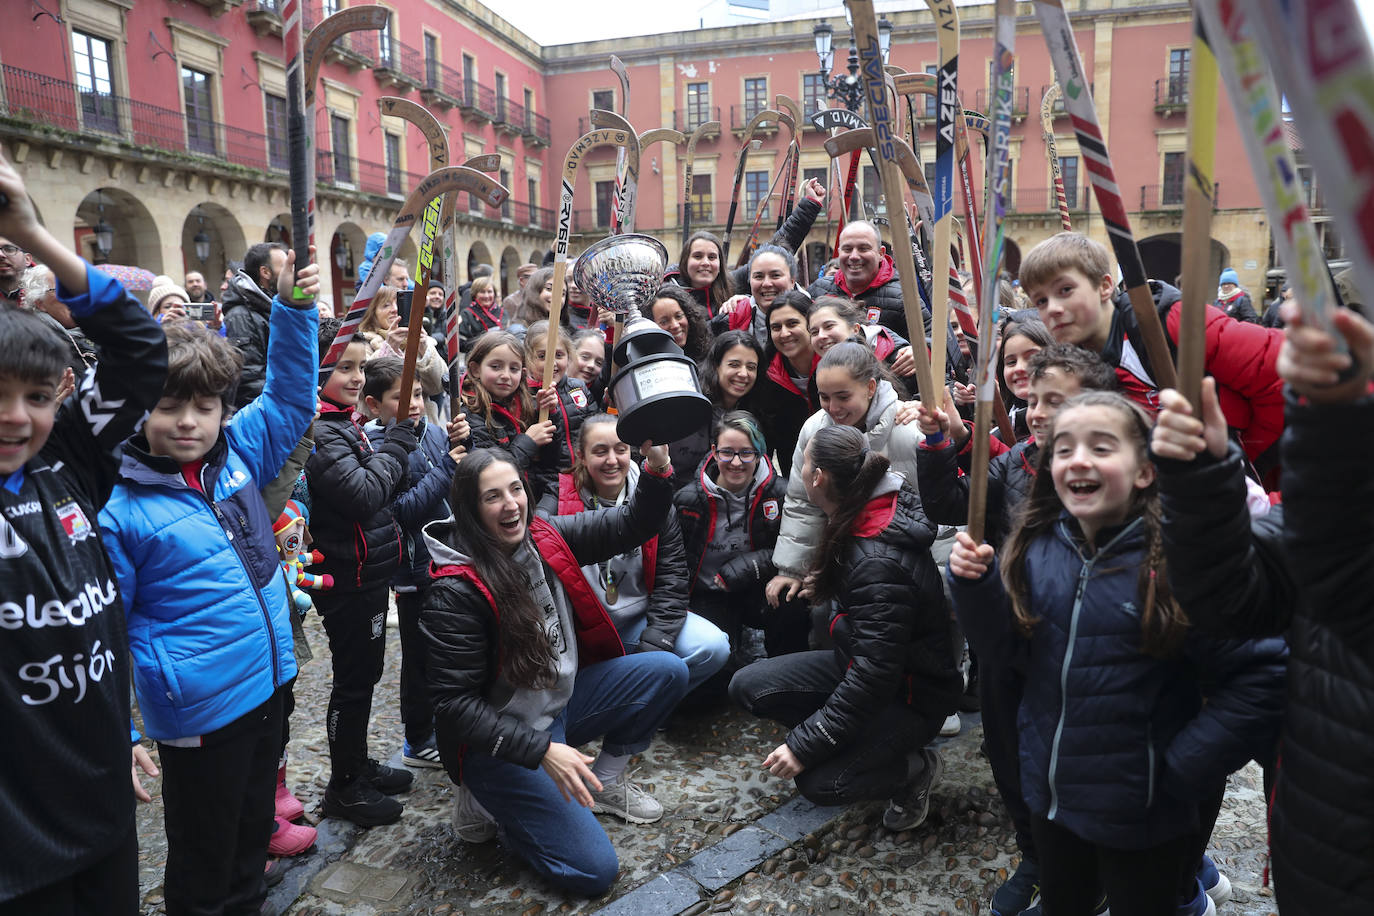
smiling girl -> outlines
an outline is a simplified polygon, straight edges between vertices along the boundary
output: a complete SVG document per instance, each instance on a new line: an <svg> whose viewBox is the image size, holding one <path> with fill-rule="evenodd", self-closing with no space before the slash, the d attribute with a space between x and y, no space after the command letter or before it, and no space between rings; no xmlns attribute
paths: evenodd
<svg viewBox="0 0 1374 916"><path fill-rule="evenodd" d="M754 408L765 425L765 436L777 454L780 469L785 476L790 473L798 435L806 419L819 407L809 393L811 376L818 358L813 352L806 323L814 306L809 296L798 290L791 290L776 298L768 315L769 333L761 377L754 391Z"/></svg>
<svg viewBox="0 0 1374 916"><path fill-rule="evenodd" d="M688 358L697 361L705 355L710 345L711 335L707 325L706 316L687 290L675 285L665 285L657 291L650 303L642 308L642 313L670 335Z"/></svg>
<svg viewBox="0 0 1374 916"><path fill-rule="evenodd" d="M1030 436L1026 415L1026 409L1030 388L1030 362L1036 354L1053 343L1053 339L1045 325L1032 314L1025 312L1004 318L999 331L996 374L1002 396L1010 401L1008 408L1018 442Z"/></svg>
<svg viewBox="0 0 1374 916"><path fill-rule="evenodd" d="M717 334L730 330L747 330L763 344L768 334L767 313L777 298L795 287L797 264L793 254L781 246L769 244L760 247L751 257L746 273L749 293L733 296L711 319L711 329Z"/></svg>
<svg viewBox="0 0 1374 916"><path fill-rule="evenodd" d="M554 442L558 430L554 418L538 423L538 409L546 406L552 411L556 410L556 388L542 394L537 405L526 383L524 350L518 338L508 331L493 330L482 334L472 346L461 385L464 410L471 428L469 449L502 447L510 452L522 473L529 474L537 464L556 464L557 448ZM542 495L543 490L536 475L527 482ZM541 462L545 450L551 453Z"/></svg>
<svg viewBox="0 0 1374 916"><path fill-rule="evenodd" d="M1039 858L1039 887L1045 910L1075 916L1092 913L1102 890L1114 915L1213 912L1196 875L1227 774L1273 745L1283 698L1286 649L1282 640L1218 640L1196 634L1172 596L1162 548L1155 471L1146 454L1150 423L1140 408L1116 393L1091 392L1069 399L1054 419L1026 508L1004 549L999 572L992 547L958 533L949 568L955 607L974 648L986 662L1007 666L1015 656L1026 671L1019 716L1021 785Z"/></svg>

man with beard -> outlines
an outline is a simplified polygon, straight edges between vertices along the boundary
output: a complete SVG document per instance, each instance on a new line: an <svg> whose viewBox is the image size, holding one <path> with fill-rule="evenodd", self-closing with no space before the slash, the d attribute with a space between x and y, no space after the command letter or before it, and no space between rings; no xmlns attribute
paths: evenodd
<svg viewBox="0 0 1374 916"><path fill-rule="evenodd" d="M277 279L286 262L286 247L279 243L264 243L252 245L246 253L243 266L231 279L223 295L222 310L228 338L240 351L243 357L243 366L235 401L235 409L240 409L261 393L265 379L272 296L277 287Z"/></svg>

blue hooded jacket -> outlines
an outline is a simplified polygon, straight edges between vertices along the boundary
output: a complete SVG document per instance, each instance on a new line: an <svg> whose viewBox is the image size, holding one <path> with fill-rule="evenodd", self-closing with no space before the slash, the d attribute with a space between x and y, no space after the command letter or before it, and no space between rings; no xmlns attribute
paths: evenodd
<svg viewBox="0 0 1374 916"><path fill-rule="evenodd" d="M377 232L370 234L366 242L362 263L358 265L355 289L360 289L370 272L377 254L380 250L386 238L386 233Z"/></svg>
<svg viewBox="0 0 1374 916"><path fill-rule="evenodd" d="M286 306L274 302L264 392L233 417L202 461L198 476L203 492L187 484L178 461L149 454L144 436L126 442L119 482L98 520L125 604L136 691L147 734L159 742L205 735L238 719L262 703L296 673L287 589L261 488L274 479L311 421L315 406L314 382L317 365L317 311Z"/></svg>

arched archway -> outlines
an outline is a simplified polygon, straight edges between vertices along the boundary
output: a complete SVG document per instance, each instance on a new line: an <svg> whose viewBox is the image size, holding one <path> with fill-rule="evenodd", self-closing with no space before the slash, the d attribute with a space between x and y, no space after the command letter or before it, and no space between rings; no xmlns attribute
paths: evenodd
<svg viewBox="0 0 1374 916"><path fill-rule="evenodd" d="M354 298L357 269L365 249L367 235L356 223L345 222L340 224L331 239L328 256L334 307L336 316L344 314Z"/></svg>
<svg viewBox="0 0 1374 916"><path fill-rule="evenodd" d="M1002 257L1002 268L1014 280L1018 277L1022 259L1022 253L1019 244L1010 238L1004 238Z"/></svg>
<svg viewBox="0 0 1374 916"><path fill-rule="evenodd" d="M269 242L278 242L285 244L288 248L292 247L291 234L291 227L292 223L290 214L285 211L274 216L269 222L262 241Z"/></svg>
<svg viewBox="0 0 1374 916"><path fill-rule="evenodd" d="M518 285L517 271L521 263L520 256L517 250L513 247L508 246L503 250L499 267L500 286L503 298L513 292Z"/></svg>
<svg viewBox="0 0 1374 916"><path fill-rule="evenodd" d="M538 249L534 249L528 257L527 262L533 264L537 267L542 266L545 256L545 251Z"/></svg>
<svg viewBox="0 0 1374 916"><path fill-rule="evenodd" d="M467 279L471 281L475 267L483 264L492 265L493 259L485 244L479 241L473 243L469 250L467 257Z"/></svg>
<svg viewBox="0 0 1374 916"><path fill-rule="evenodd" d="M78 253L94 262L99 257L94 244L94 227L102 220L111 227L113 244L109 255L102 259L110 263L142 267L156 274L163 274L164 268L161 245L156 223L149 211L138 198L119 188L101 187L87 195L78 207L75 216L74 232Z"/></svg>
<svg viewBox="0 0 1374 916"><path fill-rule="evenodd" d="M186 271L197 270L203 274L211 290L217 290L229 261L240 258L247 248L243 230L235 216L222 205L209 201L202 201L192 208L183 222L180 237L180 246L182 254L182 278ZM198 257L197 236L207 249L204 261Z"/></svg>
<svg viewBox="0 0 1374 916"><path fill-rule="evenodd" d="M1181 272L1181 249L1182 235L1178 232L1158 234L1141 240L1138 245L1147 277L1162 281L1177 286ZM1226 246L1212 237L1210 244L1208 267L1212 281L1208 288L1215 286L1215 280L1225 265L1230 263L1230 253Z"/></svg>
<svg viewBox="0 0 1374 916"><path fill-rule="evenodd" d="M399 247L396 257L406 262L408 272L413 282L418 282L418 247L421 240L416 236L423 230L417 225Z"/></svg>

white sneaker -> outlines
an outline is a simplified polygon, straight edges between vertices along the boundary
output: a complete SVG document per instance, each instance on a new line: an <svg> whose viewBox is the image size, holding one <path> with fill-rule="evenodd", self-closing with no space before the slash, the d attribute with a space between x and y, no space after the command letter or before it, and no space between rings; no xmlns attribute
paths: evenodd
<svg viewBox="0 0 1374 916"><path fill-rule="evenodd" d="M621 777L615 782L603 784L603 791L590 790L593 800L592 812L596 813L611 814L633 824L647 824L657 822L664 814L663 808L650 794L631 781L622 773Z"/></svg>
<svg viewBox="0 0 1374 916"><path fill-rule="evenodd" d="M461 784L455 791L453 808L451 814L451 822L456 835L464 842L476 844L488 842L496 837L497 829L494 820L479 805L469 789Z"/></svg>
<svg viewBox="0 0 1374 916"><path fill-rule="evenodd" d="M950 737L960 735L961 727L961 721L957 712L949 715L945 720L938 734L942 737Z"/></svg>

